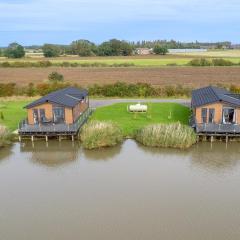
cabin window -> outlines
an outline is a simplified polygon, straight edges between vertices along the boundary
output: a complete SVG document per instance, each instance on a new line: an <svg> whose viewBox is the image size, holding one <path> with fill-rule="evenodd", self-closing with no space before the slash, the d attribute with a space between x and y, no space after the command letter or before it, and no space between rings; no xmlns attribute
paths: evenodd
<svg viewBox="0 0 240 240"><path fill-rule="evenodd" d="M215 109L211 108L209 110L209 115L208 122L210 123L214 123L215 111Z"/></svg>
<svg viewBox="0 0 240 240"><path fill-rule="evenodd" d="M64 107L53 107L53 117L54 123L59 123L64 122L65 118L64 109Z"/></svg>
<svg viewBox="0 0 240 240"><path fill-rule="evenodd" d="M223 123L228 124L234 123L235 121L235 109L233 108L223 108Z"/></svg>
<svg viewBox="0 0 240 240"><path fill-rule="evenodd" d="M38 109L33 109L33 122L34 124L38 124L39 122Z"/></svg>
<svg viewBox="0 0 240 240"><path fill-rule="evenodd" d="M45 109L39 109L40 120L43 124L46 120L45 111Z"/></svg>
<svg viewBox="0 0 240 240"><path fill-rule="evenodd" d="M201 112L202 122L203 123L207 123L207 108L202 108Z"/></svg>

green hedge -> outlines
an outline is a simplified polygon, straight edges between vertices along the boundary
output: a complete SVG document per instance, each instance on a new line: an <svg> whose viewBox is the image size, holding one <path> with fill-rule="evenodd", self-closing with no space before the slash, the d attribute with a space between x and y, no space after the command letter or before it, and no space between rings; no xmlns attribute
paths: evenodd
<svg viewBox="0 0 240 240"><path fill-rule="evenodd" d="M102 62L77 62L66 62L68 61L60 62L54 62L46 60L42 61L36 61L32 62L28 61L16 61L12 62L7 61L3 62L0 62L0 67L5 68L30 68L34 67L39 68L44 68L53 66L56 67L130 67L135 66L135 64L126 62L124 63L117 63L109 64Z"/></svg>
<svg viewBox="0 0 240 240"><path fill-rule="evenodd" d="M235 66L240 65L240 63L238 63L236 64L228 60L221 58L211 59L201 58L197 58L192 60L186 65L193 66Z"/></svg>

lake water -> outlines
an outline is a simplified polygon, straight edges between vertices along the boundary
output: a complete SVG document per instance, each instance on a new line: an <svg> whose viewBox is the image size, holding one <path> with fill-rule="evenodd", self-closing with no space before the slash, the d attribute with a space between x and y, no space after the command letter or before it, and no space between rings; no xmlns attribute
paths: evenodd
<svg viewBox="0 0 240 240"><path fill-rule="evenodd" d="M92 240L190 240L240 240L240 144L230 143L226 147L225 143L205 143L197 145L186 151L167 149L155 149L143 147L131 140L127 140L121 146L95 151L85 151L76 142L64 141L60 142L50 141L47 147L45 142L35 142L33 147L31 141L0 150L0 240L69 240L73 239Z"/></svg>

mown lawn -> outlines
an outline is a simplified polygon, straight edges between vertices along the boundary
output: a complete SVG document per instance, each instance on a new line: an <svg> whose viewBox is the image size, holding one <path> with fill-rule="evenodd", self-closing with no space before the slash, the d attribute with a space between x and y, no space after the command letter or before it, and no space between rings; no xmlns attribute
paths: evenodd
<svg viewBox="0 0 240 240"><path fill-rule="evenodd" d="M2 124L6 126L11 130L13 131L17 129L18 128L18 124L22 119L26 118L26 110L22 108L30 101L22 100L18 100L20 101L0 101L0 113L3 117L0 118L0 124Z"/></svg>
<svg viewBox="0 0 240 240"><path fill-rule="evenodd" d="M149 109L147 113L129 113L127 110L127 106L134 103L118 103L110 106L100 107L102 108L97 108L93 115L92 115L91 119L96 120L108 120L117 123L122 130L125 136L132 136L136 130L140 128L149 124L158 123L166 123L179 122L183 124L188 124L188 121L190 113L190 109L182 105L174 103L147 103Z"/></svg>

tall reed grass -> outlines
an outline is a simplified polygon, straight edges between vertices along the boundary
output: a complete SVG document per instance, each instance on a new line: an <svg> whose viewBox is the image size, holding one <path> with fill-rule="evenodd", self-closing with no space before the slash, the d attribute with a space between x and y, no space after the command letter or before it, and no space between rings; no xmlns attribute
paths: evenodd
<svg viewBox="0 0 240 240"><path fill-rule="evenodd" d="M5 126L1 125L0 126L0 147L2 147L11 143L11 134L10 132Z"/></svg>
<svg viewBox="0 0 240 240"><path fill-rule="evenodd" d="M196 135L193 130L193 129L185 125L183 125L179 123L174 123L172 124L156 124L147 126L137 131L136 136L136 140L146 146L157 147L168 147L184 149L188 148L193 145L196 141Z"/></svg>
<svg viewBox="0 0 240 240"><path fill-rule="evenodd" d="M90 149L113 146L123 141L123 136L121 131L119 127L115 124L111 122L105 121L90 121L90 122L83 126L83 127L80 134L80 138L82 142L84 148L89 149Z"/></svg>

